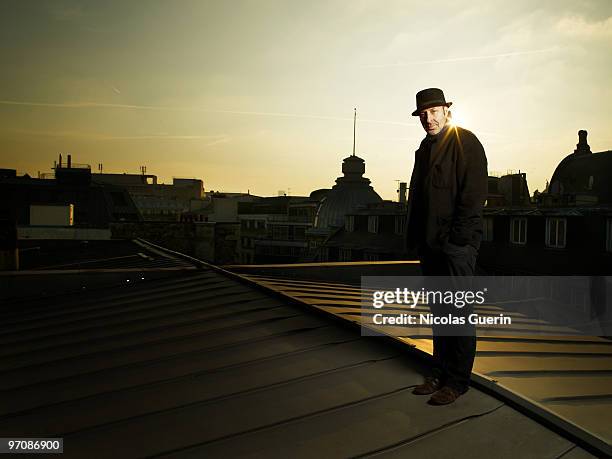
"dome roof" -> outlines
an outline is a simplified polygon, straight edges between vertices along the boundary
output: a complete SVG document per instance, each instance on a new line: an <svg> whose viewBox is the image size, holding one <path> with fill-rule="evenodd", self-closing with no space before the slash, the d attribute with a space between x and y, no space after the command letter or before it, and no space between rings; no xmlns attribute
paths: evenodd
<svg viewBox="0 0 612 459"><path fill-rule="evenodd" d="M330 189L326 188L322 188L324 189L318 189L311 192L309 196L312 200L313 199L320 201L329 193Z"/></svg>
<svg viewBox="0 0 612 459"><path fill-rule="evenodd" d="M345 215L355 210L357 206L372 203L381 202L382 198L376 193L370 184L370 180L364 177L365 167L365 160L356 156L349 156L343 160L342 168L343 176L336 179L336 183L323 200L319 207L315 221L315 228L320 229L343 226Z"/></svg>
<svg viewBox="0 0 612 459"><path fill-rule="evenodd" d="M612 203L612 188L610 184L612 180L612 151L606 151L592 154L586 141L587 131L579 131L579 142L575 151L563 159L556 168L551 179L548 191L552 194L564 194L587 193L598 196L598 203Z"/></svg>

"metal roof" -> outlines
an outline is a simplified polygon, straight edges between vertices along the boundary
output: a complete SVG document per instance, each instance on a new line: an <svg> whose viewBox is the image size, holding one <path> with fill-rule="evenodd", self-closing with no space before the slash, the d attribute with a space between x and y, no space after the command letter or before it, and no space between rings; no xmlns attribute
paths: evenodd
<svg viewBox="0 0 612 459"><path fill-rule="evenodd" d="M610 215L612 214L612 208L610 207L593 206L589 207L581 206L551 207L546 207L542 206L537 208L497 208L493 207L485 208L484 213L485 216L499 215L520 216L584 216L593 214Z"/></svg>
<svg viewBox="0 0 612 459"><path fill-rule="evenodd" d="M145 245L137 240L92 240L88 241L68 240L19 240L20 249L19 254L21 270L82 270L105 269L133 269L146 268L153 269L173 267L193 267L193 265L178 258Z"/></svg>
<svg viewBox="0 0 612 459"><path fill-rule="evenodd" d="M23 301L3 302L0 306L0 437L64 437L64 458L129 457L332 457L365 456L490 457L494 450L497 457L593 457L568 438L535 421L503 399L474 387L452 405L435 408L410 392L426 372L427 363L420 351L387 338L362 337L345 311L329 309L354 300L343 297L355 287L327 283L287 283L278 280L250 279L195 261L200 269L176 271L172 277ZM337 296L317 300L316 291ZM291 287L296 300L286 297L286 287Z"/></svg>
<svg viewBox="0 0 612 459"><path fill-rule="evenodd" d="M477 382L505 396L520 398L526 408L593 443L609 449L612 433L612 412L610 408L612 396L612 341L599 337L567 335L572 331L559 329L559 335L514 335L498 326L499 334L486 333L477 327L478 341L473 373ZM312 306L357 324L361 323L362 306L360 286L336 282L305 281L266 275L249 275L250 279L304 302ZM395 331L398 340L427 354L433 354L432 339L407 337L399 326ZM484 305L475 308L475 312L498 313L504 310L498 306ZM397 313L410 312L405 309L395 308ZM393 309L386 309L386 313L392 313Z"/></svg>

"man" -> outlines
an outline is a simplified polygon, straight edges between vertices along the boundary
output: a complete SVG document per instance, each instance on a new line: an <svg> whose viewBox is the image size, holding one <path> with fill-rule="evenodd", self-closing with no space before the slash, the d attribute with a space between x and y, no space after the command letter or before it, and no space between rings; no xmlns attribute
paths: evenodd
<svg viewBox="0 0 612 459"><path fill-rule="evenodd" d="M415 154L415 161L411 179L407 215L407 249L416 249L424 276L473 276L482 235L482 211L487 192L488 177L486 156L482 145L473 133L465 129L451 125L449 108L453 102L446 102L443 91L434 87L418 92L416 96L417 109L411 115L420 117L421 123L427 134ZM433 331L434 363L431 375L412 392L419 395L432 395L429 402L438 405L451 403L468 390L476 348L475 328L471 327L460 332L461 336L454 336L435 327ZM435 305L431 311L436 314Z"/></svg>

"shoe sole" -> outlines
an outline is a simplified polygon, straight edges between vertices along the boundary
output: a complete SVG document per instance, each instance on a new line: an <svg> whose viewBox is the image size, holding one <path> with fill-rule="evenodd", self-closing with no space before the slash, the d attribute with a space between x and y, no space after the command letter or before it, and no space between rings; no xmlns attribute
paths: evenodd
<svg viewBox="0 0 612 459"><path fill-rule="evenodd" d="M430 395L438 391L436 390L432 391L424 392L413 392L415 391L411 392L416 395Z"/></svg>

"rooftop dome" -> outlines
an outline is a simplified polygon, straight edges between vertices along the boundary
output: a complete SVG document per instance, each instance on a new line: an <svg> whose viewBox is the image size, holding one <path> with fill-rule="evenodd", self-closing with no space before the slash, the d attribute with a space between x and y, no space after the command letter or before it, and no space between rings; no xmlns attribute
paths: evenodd
<svg viewBox="0 0 612 459"><path fill-rule="evenodd" d="M552 176L548 191L552 194L563 195L581 193L586 193L597 196L598 203L612 204L612 198L612 163L612 151L607 151L596 153L592 153L587 142L587 131L581 130L579 134L579 141L575 151L567 156L560 162Z"/></svg>
<svg viewBox="0 0 612 459"><path fill-rule="evenodd" d="M343 160L342 168L343 176L336 179L336 183L323 200L319 207L315 221L315 228L320 229L343 226L345 215L355 210L357 206L372 203L381 202L382 198L376 193L370 184L370 180L364 177L365 167L365 162L362 158L352 155Z"/></svg>

